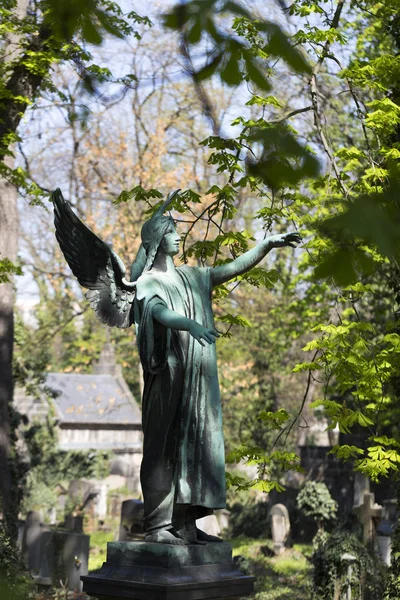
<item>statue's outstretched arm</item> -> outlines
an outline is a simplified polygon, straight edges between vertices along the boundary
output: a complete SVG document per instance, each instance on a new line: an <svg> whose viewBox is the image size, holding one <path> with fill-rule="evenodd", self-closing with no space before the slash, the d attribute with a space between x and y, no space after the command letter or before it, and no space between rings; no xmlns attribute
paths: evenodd
<svg viewBox="0 0 400 600"><path fill-rule="evenodd" d="M161 304L157 304L153 310L153 317L160 323L169 328L178 330L187 331L203 346L206 345L202 342L204 341L210 344L215 343L215 338L220 335L214 328L207 328L192 319L187 318Z"/></svg>
<svg viewBox="0 0 400 600"><path fill-rule="evenodd" d="M290 233L286 234L281 234L270 236L242 255L229 263L213 268L211 274L212 287L217 286L245 273L255 266L274 248L290 246L294 247L301 242L301 236L297 233Z"/></svg>

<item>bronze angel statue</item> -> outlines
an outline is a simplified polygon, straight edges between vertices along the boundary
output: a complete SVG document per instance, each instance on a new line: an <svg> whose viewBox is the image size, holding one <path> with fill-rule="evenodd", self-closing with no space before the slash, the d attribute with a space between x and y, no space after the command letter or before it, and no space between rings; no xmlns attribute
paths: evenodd
<svg viewBox="0 0 400 600"><path fill-rule="evenodd" d="M57 189L52 195L55 211L56 236L67 261L80 284L88 290L86 296L99 319L110 326L125 328L135 324L140 358L144 374L144 388L142 405L143 443L143 458L140 475L144 501L144 523L147 541L179 545L198 544L221 541L196 528L196 520L225 506L225 467L220 394L218 380L215 340L219 335L214 323L211 295L213 287L228 281L246 272L259 263L275 247L295 246L302 240L297 232L270 236L231 262L214 268L208 267L175 266L174 257L179 253L180 237L173 218L163 214L179 191L172 192L159 209L142 227L140 249L131 269L129 282L123 263L113 250L82 223Z"/></svg>

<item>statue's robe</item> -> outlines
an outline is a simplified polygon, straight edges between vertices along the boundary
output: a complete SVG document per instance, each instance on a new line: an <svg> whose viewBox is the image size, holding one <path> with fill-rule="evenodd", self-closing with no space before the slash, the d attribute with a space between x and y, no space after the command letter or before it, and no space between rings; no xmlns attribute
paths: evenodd
<svg viewBox="0 0 400 600"><path fill-rule="evenodd" d="M153 269L138 279L135 306L135 315L139 353L144 372L144 389L142 407L142 418L144 439L141 481L144 498L145 528L147 532L163 528L177 527L188 518L199 518L211 513L212 509L225 508L225 468L220 395L219 390L215 344L204 343L204 347L187 332L168 328L157 322L153 317L154 307L160 304L209 328L215 328L211 303L211 269L183 266L176 269L176 277L171 278L165 273Z"/></svg>

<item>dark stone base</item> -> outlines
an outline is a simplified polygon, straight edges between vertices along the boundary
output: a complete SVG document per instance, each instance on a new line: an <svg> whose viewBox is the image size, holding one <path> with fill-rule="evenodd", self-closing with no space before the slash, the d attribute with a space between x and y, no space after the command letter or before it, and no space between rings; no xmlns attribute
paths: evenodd
<svg viewBox="0 0 400 600"><path fill-rule="evenodd" d="M177 546L143 542L114 542L107 545L107 560L98 573L82 577L84 591L100 600L118 600L122 599L141 600L228 600L251 594L253 590L254 577L246 576L238 570L232 561L232 549L229 543L210 543L203 545Z"/></svg>

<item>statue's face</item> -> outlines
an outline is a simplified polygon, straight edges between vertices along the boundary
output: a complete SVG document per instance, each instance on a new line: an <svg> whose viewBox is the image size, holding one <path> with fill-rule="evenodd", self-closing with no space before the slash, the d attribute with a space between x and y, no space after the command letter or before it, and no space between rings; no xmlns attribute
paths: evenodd
<svg viewBox="0 0 400 600"><path fill-rule="evenodd" d="M164 254L168 255L173 256L179 253L180 240L180 236L177 231L175 226L172 222L165 234L162 240L160 245L160 249Z"/></svg>

